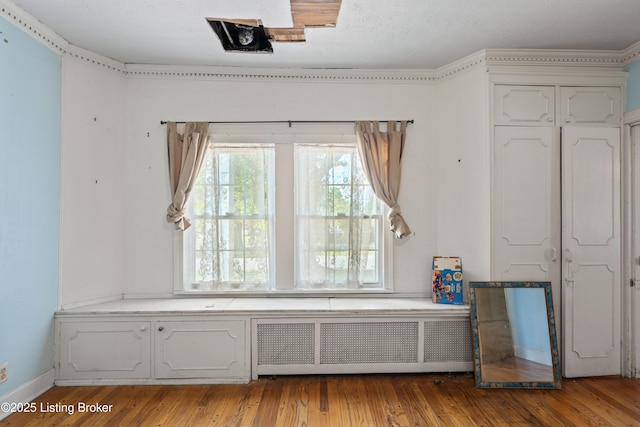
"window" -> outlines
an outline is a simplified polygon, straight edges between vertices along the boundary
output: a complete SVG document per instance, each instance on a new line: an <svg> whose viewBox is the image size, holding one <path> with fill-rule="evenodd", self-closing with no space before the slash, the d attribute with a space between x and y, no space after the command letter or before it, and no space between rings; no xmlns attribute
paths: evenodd
<svg viewBox="0 0 640 427"><path fill-rule="evenodd" d="M298 272L297 283L298 288L336 288L356 288L370 286L377 287L381 282L379 275L381 260L380 234L382 221L380 205L366 180L355 146L296 145L296 221L297 243L296 248Z"/></svg>
<svg viewBox="0 0 640 427"><path fill-rule="evenodd" d="M385 228L382 204L374 195L365 177L357 151L353 132L338 135L326 132L291 133L278 128L278 133L243 129L227 133L212 133L212 140L189 201L187 216L192 219L192 226L184 232L177 232L176 258L178 262L176 292L245 292L252 293L283 292L356 292L387 291L391 286L389 265L392 234L382 232Z"/></svg>
<svg viewBox="0 0 640 427"><path fill-rule="evenodd" d="M197 284L197 289L208 290L240 289L245 290L267 290L273 282L273 269L274 179L274 150L272 145L250 146L236 146L212 145L207 152L192 193L191 214L193 221L193 229L185 249L185 258L192 272L192 284Z"/></svg>

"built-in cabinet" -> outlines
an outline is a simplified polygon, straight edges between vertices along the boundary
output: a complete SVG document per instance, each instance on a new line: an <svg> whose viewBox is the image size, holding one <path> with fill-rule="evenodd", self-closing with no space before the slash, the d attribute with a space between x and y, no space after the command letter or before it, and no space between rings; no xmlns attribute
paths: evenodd
<svg viewBox="0 0 640 427"><path fill-rule="evenodd" d="M96 378L111 379L122 379L126 378L141 379L147 379L151 377L151 321L98 321L77 319L77 321L59 323L59 364L58 377L64 379L92 379Z"/></svg>
<svg viewBox="0 0 640 427"><path fill-rule="evenodd" d="M494 125L501 126L507 125L518 126L554 126L556 121L555 104L555 86L527 86L505 85L496 85L494 89L494 110L493 119Z"/></svg>
<svg viewBox="0 0 640 427"><path fill-rule="evenodd" d="M493 84L492 260L492 277L496 280L553 282L555 318L560 319L564 376L620 374L620 300L621 278L620 166L622 87L615 78L611 85L575 86L547 84L535 84L535 77L530 77L532 84Z"/></svg>
<svg viewBox="0 0 640 427"><path fill-rule="evenodd" d="M621 87L591 87L520 85L498 85L494 85L493 125L498 126L561 126L568 125L591 126L607 126L620 127L622 116Z"/></svg>
<svg viewBox="0 0 640 427"><path fill-rule="evenodd" d="M162 379L189 378L206 378L247 380L249 372L249 364L247 358L248 349L246 344L247 330L247 320L218 320L199 320L181 321L161 320L155 321L155 378Z"/></svg>
<svg viewBox="0 0 640 427"><path fill-rule="evenodd" d="M57 374L58 382L62 384L66 381L91 380L103 382L117 382L134 380L171 380L190 379L206 382L248 382L250 374L248 355L248 322L244 319L211 319L193 318L185 320L164 316L141 320L122 320L122 316L112 316L111 319L98 320L94 317L81 317L68 321L56 321L59 339L58 369Z"/></svg>
<svg viewBox="0 0 640 427"><path fill-rule="evenodd" d="M435 304L429 299L345 299L332 303L329 298L306 298L301 301L266 302L264 298L251 299L247 298L213 300L194 298L190 299L126 300L94 305L57 313L55 318L56 338L56 385L96 384L211 383L245 383L262 375L335 373L434 372L470 371L474 368L468 306Z"/></svg>

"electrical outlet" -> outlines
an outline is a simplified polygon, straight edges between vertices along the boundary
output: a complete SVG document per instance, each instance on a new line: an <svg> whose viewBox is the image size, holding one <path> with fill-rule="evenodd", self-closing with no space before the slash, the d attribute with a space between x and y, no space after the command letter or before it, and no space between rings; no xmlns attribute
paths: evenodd
<svg viewBox="0 0 640 427"><path fill-rule="evenodd" d="M6 362L2 364L0 364L0 383L2 383L6 381L8 377L8 363Z"/></svg>

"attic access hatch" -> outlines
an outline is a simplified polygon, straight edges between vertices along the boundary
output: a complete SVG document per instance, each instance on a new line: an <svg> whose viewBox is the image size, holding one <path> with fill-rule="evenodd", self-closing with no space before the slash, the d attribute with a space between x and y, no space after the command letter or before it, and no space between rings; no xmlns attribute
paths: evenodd
<svg viewBox="0 0 640 427"><path fill-rule="evenodd" d="M290 0L293 27L281 28L263 27L261 19L244 19L206 18L209 24L219 38L225 51L248 52L258 52L273 53L271 42L306 42L305 28L310 27L314 28L335 27L341 4L341 0Z"/></svg>

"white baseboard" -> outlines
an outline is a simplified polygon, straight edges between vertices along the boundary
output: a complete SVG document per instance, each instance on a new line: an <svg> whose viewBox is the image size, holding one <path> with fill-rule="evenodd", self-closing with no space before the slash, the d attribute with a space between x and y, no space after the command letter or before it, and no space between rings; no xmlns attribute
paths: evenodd
<svg viewBox="0 0 640 427"><path fill-rule="evenodd" d="M534 362L549 366L552 366L551 354L550 353L524 347L514 346L515 356L524 359Z"/></svg>
<svg viewBox="0 0 640 427"><path fill-rule="evenodd" d="M25 403L31 401L45 392L54 386L54 370L52 369L32 380L20 386L15 390L3 396L0 396L0 407L4 403ZM10 412L5 412L0 409L0 421L12 413Z"/></svg>

